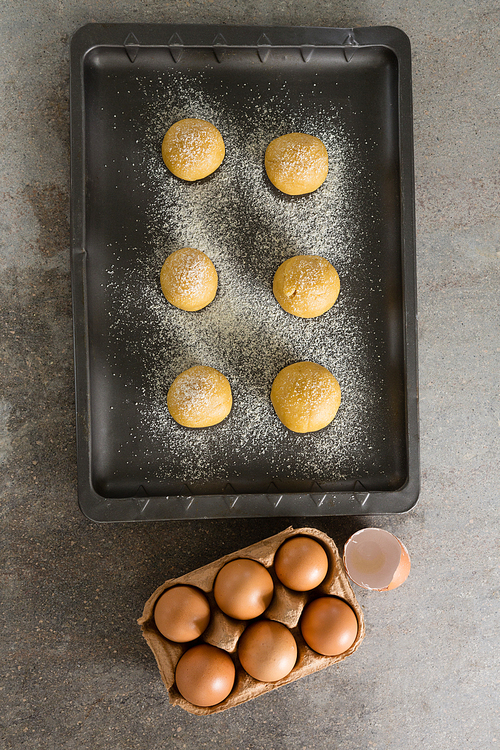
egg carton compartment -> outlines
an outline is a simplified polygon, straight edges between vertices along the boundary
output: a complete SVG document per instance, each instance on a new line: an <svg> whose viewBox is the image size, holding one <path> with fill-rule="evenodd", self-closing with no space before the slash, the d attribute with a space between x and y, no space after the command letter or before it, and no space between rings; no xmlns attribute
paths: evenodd
<svg viewBox="0 0 500 750"><path fill-rule="evenodd" d="M365 628L362 610L349 583L340 555L332 539L318 529L289 527L278 534L223 557L209 564L175 579L167 580L150 596L138 621L144 637L155 657L162 680L168 690L170 703L176 705L193 714L204 715L216 713L238 705L345 659L359 647L365 635ZM207 643L220 648L230 654L237 672L233 689L226 699L216 705L208 707L195 706L183 698L175 684L175 671L177 663L184 652L198 643ZM238 641L247 626L258 618L278 621L288 627L296 640L298 654L295 666L287 676L275 682L262 682L253 678L242 668L237 655ZM246 621L233 619L222 612L215 602L213 587L217 574L226 563L240 558L250 558L264 565L274 580L274 593L271 603L260 617ZM338 656L324 656L310 649L302 637L299 623L303 610L310 601L324 595L337 596L349 604L356 614L358 625L357 637L349 648ZM154 609L157 601L167 589L180 584L195 586L205 593L210 603L211 615L210 623L199 639L184 644L174 643L161 635L154 622ZM278 580L273 567L275 555L283 542L294 536L308 536L319 542L326 551L329 565L327 575L319 586L307 592L291 591Z"/></svg>

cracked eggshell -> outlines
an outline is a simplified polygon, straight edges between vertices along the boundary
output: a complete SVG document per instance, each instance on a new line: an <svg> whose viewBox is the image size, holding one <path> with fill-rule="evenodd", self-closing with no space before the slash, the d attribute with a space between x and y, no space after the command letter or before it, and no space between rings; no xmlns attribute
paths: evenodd
<svg viewBox="0 0 500 750"><path fill-rule="evenodd" d="M400 540L388 531L377 528L366 528L358 531L349 538L344 547L343 561L347 574L352 581L362 588L377 591L387 591L399 587L408 577L411 566L410 558L407 550Z"/></svg>

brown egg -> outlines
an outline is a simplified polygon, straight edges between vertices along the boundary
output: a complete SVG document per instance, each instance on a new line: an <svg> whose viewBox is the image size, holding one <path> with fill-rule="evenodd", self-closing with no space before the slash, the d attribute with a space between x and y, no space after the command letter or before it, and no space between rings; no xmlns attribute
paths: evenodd
<svg viewBox="0 0 500 750"><path fill-rule="evenodd" d="M236 559L227 563L220 570L215 580L213 593L217 604L224 613L234 618L245 620L252 619L262 614L269 605L273 597L274 587L272 577L266 568L259 562L249 559Z"/></svg>
<svg viewBox="0 0 500 750"><path fill-rule="evenodd" d="M297 658L297 645L294 637L286 626L278 622L267 620L261 620L249 625L241 636L238 645L238 656L242 666L248 674L259 681L268 682L275 682L287 676L295 665Z"/></svg>
<svg viewBox="0 0 500 750"><path fill-rule="evenodd" d="M178 661L175 674L175 682L180 693L187 701L197 706L213 706L224 700L232 690L235 679L235 666L228 653L214 646L207 644L199 644L187 650Z"/></svg>
<svg viewBox="0 0 500 750"><path fill-rule="evenodd" d="M311 537L303 536L294 536L283 543L276 554L274 561L274 568L277 576L282 583L289 588L296 591L308 591L319 585L324 579L328 571L328 557L322 545Z"/></svg>
<svg viewBox="0 0 500 750"><path fill-rule="evenodd" d="M209 602L202 591L192 586L178 585L166 590L157 601L154 610L154 618L156 626L162 635L170 640L181 643L187 642L196 639L202 634L209 624L211 612Z"/></svg>
<svg viewBox="0 0 500 750"><path fill-rule="evenodd" d="M408 552L399 539L386 530L377 528L364 528L353 534L345 544L343 557L346 570L350 578L358 585L366 589L378 591L387 591L398 587L404 582L410 573L411 563Z"/></svg>
<svg viewBox="0 0 500 750"><path fill-rule="evenodd" d="M342 599L332 596L325 596L314 600L307 605L301 617L300 624L302 634L309 647L320 654L330 656L338 656L351 647L357 637L358 629L357 617L351 607Z"/></svg>

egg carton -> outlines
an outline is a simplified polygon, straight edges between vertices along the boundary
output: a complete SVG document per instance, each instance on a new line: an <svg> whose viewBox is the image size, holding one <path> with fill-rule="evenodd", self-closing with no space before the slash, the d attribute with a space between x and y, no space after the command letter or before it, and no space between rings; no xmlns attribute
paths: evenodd
<svg viewBox="0 0 500 750"><path fill-rule="evenodd" d="M255 698L263 694L342 661L356 651L365 636L365 628L362 610L349 583L340 555L333 540L316 528L288 528L278 534L230 554L178 578L165 581L149 598L138 621L144 637L155 657L162 680L168 691L170 703L176 705L193 714L206 715L220 712ZM224 614L216 604L213 594L213 584L220 569L228 562L240 558L249 558L264 564L274 580L274 594L271 603L259 619L265 618L280 622L290 629L297 643L298 655L295 666L287 676L275 682L261 682L251 677L242 667L238 660L237 649L240 636L251 621L236 620ZM229 654L235 663L236 675L234 686L228 697L219 704L209 707L195 706L184 699L175 685L175 669L180 658L191 646L203 642L221 648ZM326 594L343 598L355 612L358 622L358 631L355 641L348 650L337 656L322 656L307 646L301 634L299 623L302 612L309 601ZM160 634L154 622L154 608L158 599L167 589L180 584L196 586L205 593L209 601L212 613L209 625L200 638L189 643L180 644L170 641ZM288 589L278 580L273 567L275 553L286 539L299 535L304 535L314 538L323 545L329 560L328 574L320 585L309 592L298 592Z"/></svg>

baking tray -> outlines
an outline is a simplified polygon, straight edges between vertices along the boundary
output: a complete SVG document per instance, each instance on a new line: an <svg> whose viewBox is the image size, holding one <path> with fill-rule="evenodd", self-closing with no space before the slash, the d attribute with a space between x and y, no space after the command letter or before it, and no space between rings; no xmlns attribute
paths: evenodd
<svg viewBox="0 0 500 750"><path fill-rule="evenodd" d="M419 493L419 465L414 198L410 43L404 32L387 26L361 29L93 24L80 28L71 42L72 276L75 359L79 504L84 514L96 521L401 513L413 508ZM334 422L320 432L301 435L288 431L275 417L269 397L272 380L283 366L308 358L326 366L338 377L343 401ZM327 257L339 271L342 291L334 308L319 319L303 320L285 314L272 295L273 272L288 256L313 252ZM234 404L228 419L213 428L195 431L177 425L168 414L165 395L175 375L193 364L208 364L222 371L231 382ZM271 138L295 130L320 136L329 151L330 170L326 182L313 194L293 198L280 193L267 180L263 166L264 151ZM227 156L217 172L198 183L183 183L168 172L161 161L161 139L172 122L190 116L211 120L223 134ZM220 276L216 301L198 313L185 313L170 306L161 295L158 273L167 254L182 246L199 247L212 258Z"/></svg>

